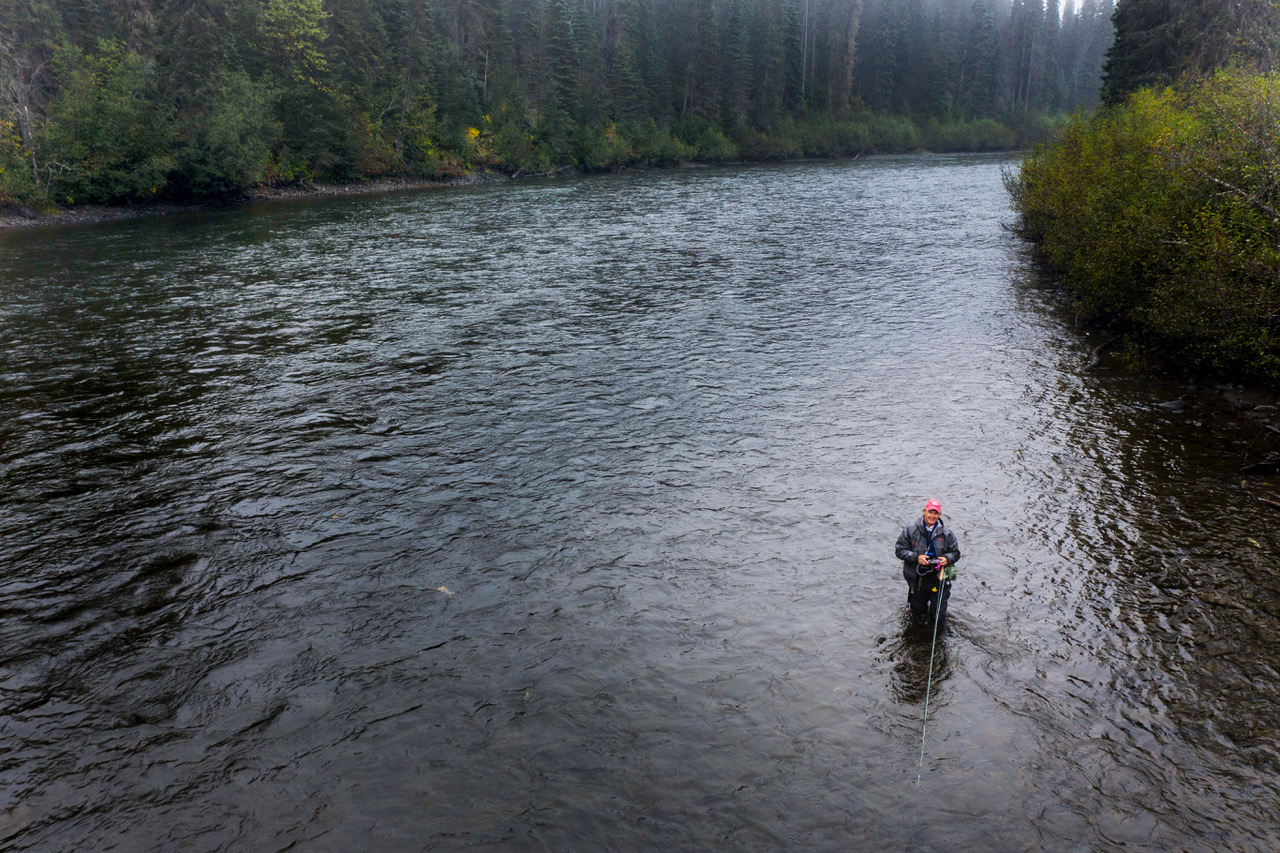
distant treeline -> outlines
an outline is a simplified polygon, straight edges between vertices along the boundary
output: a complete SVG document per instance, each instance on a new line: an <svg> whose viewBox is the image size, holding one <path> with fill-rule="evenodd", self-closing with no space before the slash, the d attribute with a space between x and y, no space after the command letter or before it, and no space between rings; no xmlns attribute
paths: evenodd
<svg viewBox="0 0 1280 853"><path fill-rule="evenodd" d="M1116 40L1108 58L1104 90L1109 106L1070 121L1051 142L1030 155L1010 184L1024 234L1035 242L1039 256L1065 280L1082 313L1105 321L1204 374L1280 386L1280 78L1275 61L1280 54L1280 7L1271 0L1242 0L1231 5L1192 0L1121 0L1116 16Z"/></svg>
<svg viewBox="0 0 1280 853"><path fill-rule="evenodd" d="M1095 100L1103 56L1111 38L1110 0L1063 9L1053 0L947 0L0 0L0 201L62 204L221 194L258 184L356 180L393 175L444 177L479 168L536 174L569 165L591 170L692 159L777 158L919 148L974 150L1013 147L1043 132L1044 117Z"/></svg>

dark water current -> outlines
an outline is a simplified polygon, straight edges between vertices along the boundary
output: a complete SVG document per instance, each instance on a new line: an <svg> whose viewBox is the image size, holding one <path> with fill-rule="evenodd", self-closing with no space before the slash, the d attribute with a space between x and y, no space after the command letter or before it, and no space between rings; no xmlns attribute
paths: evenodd
<svg viewBox="0 0 1280 853"><path fill-rule="evenodd" d="M618 175L285 204L0 236L0 649L0 848L43 851L614 850L1273 850L1280 846L1280 585L1272 485L1234 474L1258 432L1211 400L1178 412L1158 407L1186 389L1120 369L1081 373L1094 342L1070 328L1002 224L1011 218L997 158L926 157ZM923 764L918 771L930 634L908 625L893 539L934 495L966 551L938 655Z"/></svg>

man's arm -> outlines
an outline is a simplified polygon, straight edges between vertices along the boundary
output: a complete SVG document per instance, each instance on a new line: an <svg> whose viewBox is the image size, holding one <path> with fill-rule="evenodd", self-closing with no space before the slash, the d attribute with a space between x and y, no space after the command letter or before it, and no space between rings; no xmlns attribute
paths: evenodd
<svg viewBox="0 0 1280 853"><path fill-rule="evenodd" d="M909 528L904 528L901 533L897 541L895 548L895 552L898 558L905 562L915 562L916 555L911 543Z"/></svg>

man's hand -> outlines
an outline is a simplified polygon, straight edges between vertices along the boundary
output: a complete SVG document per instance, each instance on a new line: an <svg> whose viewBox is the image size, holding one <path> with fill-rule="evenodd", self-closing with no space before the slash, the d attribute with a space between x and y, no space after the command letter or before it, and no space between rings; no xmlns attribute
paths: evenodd
<svg viewBox="0 0 1280 853"><path fill-rule="evenodd" d="M946 556L939 558L938 568L940 572L948 563Z"/></svg>
<svg viewBox="0 0 1280 853"><path fill-rule="evenodd" d="M917 560L919 565L924 566L929 565L929 559L927 555L922 554L918 556Z"/></svg>

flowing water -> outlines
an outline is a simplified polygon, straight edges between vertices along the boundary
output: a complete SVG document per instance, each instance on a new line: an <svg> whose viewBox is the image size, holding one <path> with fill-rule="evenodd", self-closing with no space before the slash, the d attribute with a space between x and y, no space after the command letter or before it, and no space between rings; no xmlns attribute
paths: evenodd
<svg viewBox="0 0 1280 853"><path fill-rule="evenodd" d="M1000 157L910 157L626 174L289 203L0 235L0 641L0 847L38 851L621 850L1274 850L1280 843L1280 584L1272 484L1234 473L1268 438L1211 395L1164 408L1187 388L1122 369L1082 372L1095 341L1074 330L1012 236ZM895 536L936 496L965 553L938 648L920 763L930 631L909 625Z"/></svg>

